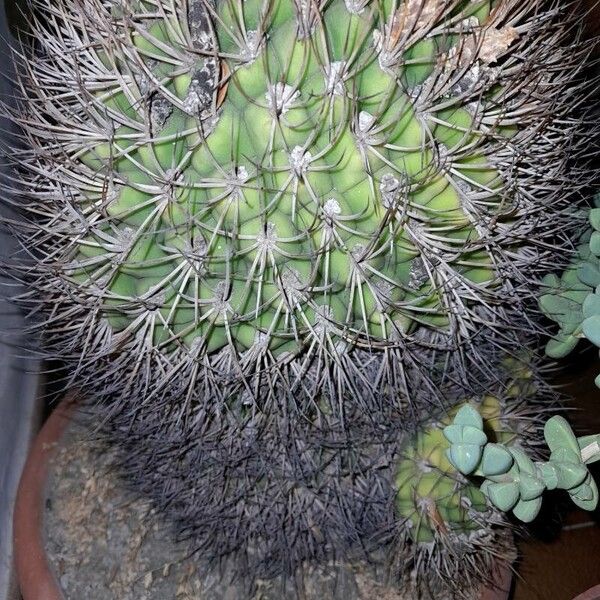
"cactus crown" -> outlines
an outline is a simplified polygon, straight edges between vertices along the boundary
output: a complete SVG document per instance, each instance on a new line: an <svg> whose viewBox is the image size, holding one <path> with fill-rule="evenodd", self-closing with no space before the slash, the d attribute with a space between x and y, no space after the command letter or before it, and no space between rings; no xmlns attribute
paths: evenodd
<svg viewBox="0 0 600 600"><path fill-rule="evenodd" d="M124 25L83 64L82 80L94 82L85 91L94 130L66 150L77 179L69 178L86 225L69 246L64 272L72 294L125 338L140 334L157 349L183 348L196 358L220 351L286 358L304 349L324 348L336 356L348 347L396 347L407 343L423 325L441 345L466 338L489 321L485 305L504 293L499 262L515 239L508 231L519 231L520 197L508 193L511 183L506 163L530 133L523 119L515 118L523 99L512 88L510 69L515 57L495 66L520 38L517 15L510 19L489 0L447 3L434 0L311 3L291 0L224 2L204 14L198 3L191 3L187 14L156 2L123 2L111 10Z"/></svg>
<svg viewBox="0 0 600 600"><path fill-rule="evenodd" d="M496 220L512 211L512 203L503 198L501 177L485 156L486 143L506 144L514 129L495 119L490 133L486 123L505 97L502 89L484 90L496 75L490 66L519 35L513 27L482 26L491 11L489 1L459 2L453 10L441 10L440 2L394 4L390 1L361 6L338 0L319 6L306 2L256 0L242 3L222 2L214 14L221 60L218 121L199 131L197 70L202 63L179 75L168 59L180 42L165 22L154 23L133 37L140 59L157 80L168 80L163 93L173 95L173 106L152 111L152 139L138 145L136 127L146 115L136 109L137 87L99 93L100 102L121 108L132 124L119 124L115 132L116 154L107 143L82 159L106 172L107 161L98 159L98 153L110 155L108 221L79 241L88 259L77 256L88 283L101 275L105 282L104 309L117 329L140 318L130 304L149 303L142 311L160 310L152 330L155 343L179 340L189 347L199 344L210 352L232 343L240 350L255 348L294 352L325 334L333 340L351 340L365 345L399 339L419 322L438 328L450 326L450 304L468 306L477 286L485 287L495 278L492 262L473 220L478 211ZM462 85L446 80L457 66L469 69L470 94L486 91L485 101L465 107ZM480 45L476 69L461 53L470 57ZM444 72L434 71L441 59L449 62Z"/></svg>

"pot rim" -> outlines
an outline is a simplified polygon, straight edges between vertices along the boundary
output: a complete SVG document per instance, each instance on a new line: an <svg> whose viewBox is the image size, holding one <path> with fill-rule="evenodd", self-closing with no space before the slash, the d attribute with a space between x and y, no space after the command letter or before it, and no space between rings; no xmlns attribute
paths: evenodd
<svg viewBox="0 0 600 600"><path fill-rule="evenodd" d="M60 440L71 421L70 417L78 395L71 391L56 407L46 420L32 444L20 480L16 497L13 522L14 561L18 581L23 600L65 600L64 596L56 577L49 564L46 552L43 533L45 488L50 468L50 462L56 451Z"/></svg>

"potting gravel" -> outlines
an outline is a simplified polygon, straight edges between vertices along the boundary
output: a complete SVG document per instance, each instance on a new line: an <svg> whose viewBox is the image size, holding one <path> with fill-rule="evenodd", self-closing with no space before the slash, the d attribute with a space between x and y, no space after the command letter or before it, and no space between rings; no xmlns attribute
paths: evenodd
<svg viewBox="0 0 600 600"><path fill-rule="evenodd" d="M232 578L232 571L226 568L216 572L199 571L197 558L186 544L174 541L170 532L147 502L131 496L110 468L111 456L109 451L97 448L89 439L79 419L75 419L57 449L52 461L45 501L45 524L46 548L50 562L68 600L246 600L248 596ZM400 591L376 582L379 576L362 566L329 563L306 571L303 577L305 592L301 600L416 600L422 597L413 590ZM296 598L293 581L259 581L253 592L252 600L284 600ZM436 595L435 600L452 600Z"/></svg>

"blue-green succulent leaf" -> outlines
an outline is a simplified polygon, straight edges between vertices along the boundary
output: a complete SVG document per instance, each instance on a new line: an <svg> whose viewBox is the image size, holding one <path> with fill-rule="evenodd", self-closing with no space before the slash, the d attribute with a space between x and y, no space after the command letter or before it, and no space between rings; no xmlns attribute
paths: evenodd
<svg viewBox="0 0 600 600"><path fill-rule="evenodd" d="M589 221L592 226L596 231L600 231L600 208L595 208L590 210L589 217Z"/></svg>
<svg viewBox="0 0 600 600"><path fill-rule="evenodd" d="M555 465L557 472L558 480L557 487L561 489L570 489L581 484L585 480L588 475L588 471L585 465L581 461L579 464L568 462L556 462Z"/></svg>
<svg viewBox="0 0 600 600"><path fill-rule="evenodd" d="M558 485L558 473L554 464L548 462L546 463L536 463L536 467L541 478L542 478L547 489L551 490L555 489Z"/></svg>
<svg viewBox="0 0 600 600"><path fill-rule="evenodd" d="M547 342L545 350L548 356L555 359L563 358L569 354L576 346L580 339L572 335L564 335L558 334Z"/></svg>
<svg viewBox="0 0 600 600"><path fill-rule="evenodd" d="M482 451L481 446L470 444L453 444L449 449L447 455L451 463L462 473L467 475L475 471L481 459Z"/></svg>
<svg viewBox="0 0 600 600"><path fill-rule="evenodd" d="M510 451L514 458L515 462L514 468L516 468L520 474L534 475L538 474L534 463L524 451L517 448L510 448Z"/></svg>
<svg viewBox="0 0 600 600"><path fill-rule="evenodd" d="M577 274L580 280L584 283L594 288L600 284L600 270L596 266L586 262L578 267Z"/></svg>
<svg viewBox="0 0 600 600"><path fill-rule="evenodd" d="M464 404L459 410L456 415L453 422L460 425L468 425L483 430L483 420L478 410L469 404Z"/></svg>
<svg viewBox="0 0 600 600"><path fill-rule="evenodd" d="M579 455L580 449L577 440L568 422L561 415L555 415L548 420L544 427L544 438L552 454L562 448L568 448Z"/></svg>
<svg viewBox="0 0 600 600"><path fill-rule="evenodd" d="M569 494L572 500L576 505L584 510L590 511L595 510L598 504L598 497L599 497L597 485L590 473L584 482L575 488L569 490Z"/></svg>
<svg viewBox="0 0 600 600"><path fill-rule="evenodd" d="M586 297L583 303L582 308L584 318L588 318L595 315L600 315L600 295L593 293L589 293Z"/></svg>
<svg viewBox="0 0 600 600"><path fill-rule="evenodd" d="M599 256L600 254L600 231L594 231L589 241L589 246L591 251L594 255Z"/></svg>
<svg viewBox="0 0 600 600"><path fill-rule="evenodd" d="M482 487L482 491L486 494L492 503L500 510L506 512L512 509L519 500L519 484L513 480L509 482L497 483L490 482L484 487Z"/></svg>
<svg viewBox="0 0 600 600"><path fill-rule="evenodd" d="M485 446L480 467L483 475L486 476L490 476L499 475L508 472L513 463L513 456L501 444L490 443Z"/></svg>
<svg viewBox="0 0 600 600"><path fill-rule="evenodd" d="M545 489L545 485L542 480L539 479L535 476L525 474L521 474L519 480L519 487L521 499L527 501L541 496Z"/></svg>
<svg viewBox="0 0 600 600"><path fill-rule="evenodd" d="M600 315L594 315L585 319L582 324L582 329L584 334L586 338L594 344L600 347Z"/></svg>
<svg viewBox="0 0 600 600"><path fill-rule="evenodd" d="M513 513L517 518L526 523L532 522L539 513L542 503L541 495L540 497L527 501L523 500L519 501L513 508Z"/></svg>

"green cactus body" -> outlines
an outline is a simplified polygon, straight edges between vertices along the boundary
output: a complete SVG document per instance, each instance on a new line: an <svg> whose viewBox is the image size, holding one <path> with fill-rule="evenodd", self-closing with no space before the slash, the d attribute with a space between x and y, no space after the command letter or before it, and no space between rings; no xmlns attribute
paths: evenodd
<svg viewBox="0 0 600 600"><path fill-rule="evenodd" d="M295 353L318 336L352 339L364 345L383 344L399 339L420 324L444 331L449 325L448 311L453 300L447 286L486 287L493 284L495 271L465 202L467 192L484 195L487 215L499 217L507 207L499 174L481 150L479 121L487 103L463 107L450 92L443 103L415 103L439 59L457 63L457 35L435 34L409 37L414 28L430 29L438 18L426 10L417 19L411 3L382 2L373 8L335 0L319 12L300 1L220 2L214 18L221 59L218 118L207 123L198 119L197 75L205 59L184 68L178 65L184 24L174 18L151 21L129 33L150 81L161 82L161 95L146 124L139 82L91 91L115 120L114 138L79 154L79 160L102 175L101 193L88 193L88 210L106 214L95 229L78 240L71 280L81 287L101 287L102 311L115 331L146 326L155 344L179 343L209 353L229 344L242 351L258 347L276 354ZM492 62L517 34L511 29L481 29L490 10L490 1L462 2L446 16L466 32L482 31L480 42L503 35L505 40L486 61ZM117 59L110 66L125 75L127 65ZM499 126L497 134L511 136L511 128ZM151 9L150 3L140 2L137 10Z"/></svg>
<svg viewBox="0 0 600 600"><path fill-rule="evenodd" d="M483 513L487 511L486 498L477 486L466 482L443 454L448 445L438 427L431 427L417 436L415 444L405 455L399 466L396 481L397 492L396 507L399 517L406 520L409 525L411 538L417 542L430 542L435 539L436 533L467 533L481 528L481 523L474 517L474 513Z"/></svg>

